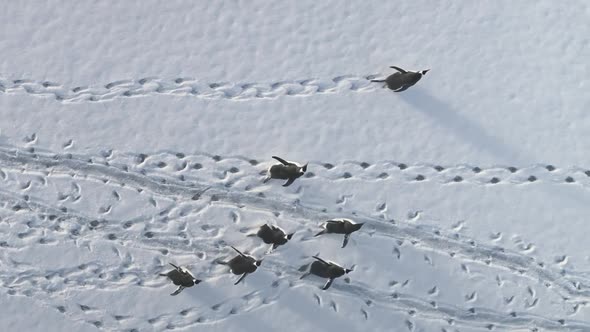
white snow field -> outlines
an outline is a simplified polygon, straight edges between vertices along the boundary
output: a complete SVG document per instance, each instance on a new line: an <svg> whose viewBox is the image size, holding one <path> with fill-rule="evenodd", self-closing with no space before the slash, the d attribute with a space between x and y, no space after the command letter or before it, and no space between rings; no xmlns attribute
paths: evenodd
<svg viewBox="0 0 590 332"><path fill-rule="evenodd" d="M590 1L409 1L149 1L47 1L3 1L0 9L0 331L442 331L590 331L590 78ZM369 80L392 74L391 64L410 70L432 70L409 90L397 94ZM262 183L274 155L309 165L305 175L286 188L282 179ZM354 270L323 291L324 278L302 277L316 254ZM234 256L231 245L264 260L258 270L235 286L238 277L216 261ZM315 236L323 221L346 217L365 224L342 249L342 234ZM296 233L288 243L269 253L269 245L251 234L266 222ZM183 265L203 282L170 297L176 286L160 274L171 270L169 263Z"/></svg>

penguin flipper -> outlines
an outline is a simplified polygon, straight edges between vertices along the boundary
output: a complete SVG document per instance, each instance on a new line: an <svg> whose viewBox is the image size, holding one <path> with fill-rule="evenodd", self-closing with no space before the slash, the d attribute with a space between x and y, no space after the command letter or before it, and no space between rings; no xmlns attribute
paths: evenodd
<svg viewBox="0 0 590 332"><path fill-rule="evenodd" d="M311 274L312 273L308 272L304 274L300 277L300 280L303 279Z"/></svg>
<svg viewBox="0 0 590 332"><path fill-rule="evenodd" d="M266 183L271 179L271 176L268 176L261 182Z"/></svg>
<svg viewBox="0 0 590 332"><path fill-rule="evenodd" d="M371 82L380 82L381 83L386 81L384 80L371 80Z"/></svg>
<svg viewBox="0 0 590 332"><path fill-rule="evenodd" d="M395 66L390 66L390 68L394 69L402 73L406 73L407 71L399 67Z"/></svg>
<svg viewBox="0 0 590 332"><path fill-rule="evenodd" d="M284 165L289 165L292 163L289 163L283 159L277 156L272 156L273 159L275 159Z"/></svg>
<svg viewBox="0 0 590 332"><path fill-rule="evenodd" d="M247 256L245 255L240 251L234 247L233 246L229 246L236 251L240 256L245 257Z"/></svg>
<svg viewBox="0 0 590 332"><path fill-rule="evenodd" d="M348 243L350 235L351 234L345 234L342 246L342 248L345 248Z"/></svg>
<svg viewBox="0 0 590 332"><path fill-rule="evenodd" d="M245 273L233 284L235 285L239 284L248 274L249 273Z"/></svg>
<svg viewBox="0 0 590 332"><path fill-rule="evenodd" d="M329 265L331 264L322 259L317 256L312 256L313 258L327 265Z"/></svg>
<svg viewBox="0 0 590 332"><path fill-rule="evenodd" d="M180 267L172 263L168 263L176 269L176 270L181 271Z"/></svg>
<svg viewBox="0 0 590 332"><path fill-rule="evenodd" d="M177 288L178 289L169 295L174 296L176 296L177 295L184 290L185 287L184 286L180 286Z"/></svg>
<svg viewBox="0 0 590 332"><path fill-rule="evenodd" d="M291 185L295 180L295 178L289 178L287 182L284 185L283 183L283 187L287 187Z"/></svg>
<svg viewBox="0 0 590 332"><path fill-rule="evenodd" d="M323 287L322 289L325 290L327 290L331 285L334 280L333 278L330 278Z"/></svg>
<svg viewBox="0 0 590 332"><path fill-rule="evenodd" d="M412 85L405 85L400 88L396 90L393 91L395 92L401 92L406 90Z"/></svg>

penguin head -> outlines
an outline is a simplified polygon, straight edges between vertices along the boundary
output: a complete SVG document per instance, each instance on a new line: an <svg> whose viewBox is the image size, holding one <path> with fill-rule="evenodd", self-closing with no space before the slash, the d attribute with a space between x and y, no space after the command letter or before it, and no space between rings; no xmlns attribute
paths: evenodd
<svg viewBox="0 0 590 332"><path fill-rule="evenodd" d="M345 269L345 274L347 274L353 271L356 266L356 264L353 264L349 269Z"/></svg>
<svg viewBox="0 0 590 332"><path fill-rule="evenodd" d="M287 243L293 237L294 233L288 234L285 235L283 232L282 236L275 239L275 245L283 245Z"/></svg>
<svg viewBox="0 0 590 332"><path fill-rule="evenodd" d="M424 70L420 71L420 74L425 75L426 75L426 73L431 69L426 69L428 70Z"/></svg>
<svg viewBox="0 0 590 332"><path fill-rule="evenodd" d="M193 279L194 286L195 285L197 285L203 281L198 279Z"/></svg>
<svg viewBox="0 0 590 332"><path fill-rule="evenodd" d="M301 175L306 172L308 164L307 162L306 164L301 167L300 173Z"/></svg>

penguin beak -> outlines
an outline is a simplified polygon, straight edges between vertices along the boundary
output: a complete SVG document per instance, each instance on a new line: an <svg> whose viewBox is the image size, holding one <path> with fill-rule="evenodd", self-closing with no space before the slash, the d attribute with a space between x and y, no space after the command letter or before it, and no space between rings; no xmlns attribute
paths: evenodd
<svg viewBox="0 0 590 332"><path fill-rule="evenodd" d="M291 240L292 236L293 238L294 233L290 233L292 234L288 234L287 237L288 240Z"/></svg>
<svg viewBox="0 0 590 332"><path fill-rule="evenodd" d="M427 72L431 70L429 69L425 70L422 71L422 75L426 75Z"/></svg>
<svg viewBox="0 0 590 332"><path fill-rule="evenodd" d="M359 230L364 224L365 223L358 223L357 225L359 226L357 226Z"/></svg>
<svg viewBox="0 0 590 332"><path fill-rule="evenodd" d="M203 281L198 279L193 279L193 283L196 285L200 283L201 282Z"/></svg>
<svg viewBox="0 0 590 332"><path fill-rule="evenodd" d="M302 168L303 172L306 172L308 164L307 162Z"/></svg>
<svg viewBox="0 0 590 332"><path fill-rule="evenodd" d="M261 260L257 260L255 263L255 264L257 267L261 265L262 262L262 258Z"/></svg>
<svg viewBox="0 0 590 332"><path fill-rule="evenodd" d="M345 272L347 274L353 271L352 269L346 269Z"/></svg>

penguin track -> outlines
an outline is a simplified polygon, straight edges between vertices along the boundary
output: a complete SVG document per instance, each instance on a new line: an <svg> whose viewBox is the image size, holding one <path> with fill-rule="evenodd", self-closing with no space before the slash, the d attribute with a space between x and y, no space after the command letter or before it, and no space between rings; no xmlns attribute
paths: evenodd
<svg viewBox="0 0 590 332"><path fill-rule="evenodd" d="M240 101L255 99L271 99L283 96L307 96L319 94L337 93L346 91L367 92L379 90L380 86L369 81L379 75L375 74L362 76L348 75L337 76L329 79L315 78L288 81L243 83L221 82L216 83L204 82L190 78L181 78L167 79L153 77L110 82L101 86L81 86L69 87L56 83L20 79L12 80L0 77L0 93L13 94L24 94L43 97L51 97L60 102L69 103L76 103L109 101L118 98L143 97L162 95L193 97L205 99L220 99Z"/></svg>
<svg viewBox="0 0 590 332"><path fill-rule="evenodd" d="M422 244L431 243L432 248L448 247L451 240L454 245L460 247L453 251L453 255L464 253L465 258L476 257L475 261L489 265L488 261L493 260L495 265L503 267L516 273L524 274L532 267L536 279L544 280L553 285L557 284L568 296L585 298L589 296L587 289L580 293L580 285L585 289L589 283L585 278L580 282L568 280L561 283L557 277L562 272L549 272L542 266L536 266L533 259L527 256L514 256L516 253L495 252L498 248L490 247L482 250L481 246L475 248L473 242L463 243L455 239L441 239L440 231L434 229L430 235L421 230L409 228L400 234L396 228L401 227L373 217L365 217L368 222L376 222L380 226L375 228L380 235L391 236L399 238L409 237ZM163 195L182 196L191 195L192 200L197 195L201 195L205 185L188 185L173 179L167 180L148 176L142 173L136 174L129 172L127 168L120 169L112 166L88 163L83 160L69 155L62 157L42 159L42 155L38 153L33 157L26 159L26 153L15 153L11 159L12 154L8 154L8 161L17 162L16 165L39 166L45 169L52 166L51 173L57 173L56 169L61 168L66 172L73 172L83 170L78 176L85 177L92 175L103 177L103 183L117 181L121 184L130 184L138 187L138 190L150 190L157 194ZM210 197L216 200L225 195L225 199L240 205L247 204L269 208L273 210L294 210L292 204L287 204L280 202L279 206L272 206L277 202L273 202L267 198L249 197L251 195L226 192L224 187L219 194L209 192ZM304 217L316 219L322 215L330 216L324 212L296 207L295 218L303 211ZM216 163L224 159L218 156L212 156ZM7 156L0 153L0 160L5 161ZM250 159L247 164L258 164ZM146 156L139 161L144 164ZM178 152L174 157L179 159ZM359 216L353 217L358 220ZM427 240L423 241L425 235Z"/></svg>
<svg viewBox="0 0 590 332"><path fill-rule="evenodd" d="M141 175L148 175L153 180L163 185L170 181L183 182L200 179L204 181L216 180L229 188L245 183L244 190L253 191L266 187L259 180L266 172L267 165L262 165L255 159L239 156L220 156L203 153L189 156L180 153L164 152L151 155L141 154L123 154L111 151L108 157L87 155L59 154L34 150L0 146L0 164L4 168L3 173L11 167L20 171L24 167L30 170L51 170L56 173L61 171L76 174L78 170L83 171L81 176L99 175L101 179L116 180L127 183ZM547 183L577 186L590 189L590 170L582 167L556 168L555 166L538 164L522 168L510 166L480 167L468 165L460 165L444 167L432 164L408 164L386 161L370 165L365 162L349 161L327 167L325 163L311 161L310 170L302 178L317 178L329 181L349 181L356 180L376 182L393 180L418 184L425 181L430 181L445 185L463 185L467 184L484 186L507 185L530 185L538 183ZM5 178L6 174L0 174L0 178ZM341 198L345 203L346 197Z"/></svg>
<svg viewBox="0 0 590 332"><path fill-rule="evenodd" d="M139 221L127 220L122 227L111 229L104 237L110 240L117 240L116 234L122 234L129 233L128 229L134 224L140 223ZM153 227L150 230L143 233L143 237L150 239L158 238L160 240L170 236L172 234L167 235L157 232L157 228ZM203 224L199 227L210 236L214 237L218 235L219 226ZM87 224L92 231L99 227L105 229L103 224L108 223L104 220L90 220ZM169 210L163 210L157 213L161 216L161 221L172 221ZM29 231L24 233L20 233L20 238L28 237L34 234L34 231ZM71 229L71 234L74 236L80 236L80 229ZM398 247L394 247L393 251L399 260L401 253ZM182 241L187 241L186 233L181 231L177 234L185 240ZM432 265L433 263L431 258L427 255L424 255L424 260ZM13 208L23 209L22 208L25 204L14 203ZM523 247L523 251L530 249L530 244ZM491 256L482 260L487 264L487 260L491 260ZM433 233L437 235L441 235L439 231L435 230ZM232 211L230 215L235 217L237 213ZM463 264L464 270L468 272L467 266ZM468 241L469 245L473 247L473 242ZM59 225L53 225L51 226L59 229ZM576 285L574 282L574 287L579 288L580 284ZM516 271L522 271L517 268L511 268ZM419 242L419 240L411 240L414 242ZM167 249L161 249L161 253L165 250ZM185 222L183 227L187 227ZM184 215L180 214L181 218Z"/></svg>
<svg viewBox="0 0 590 332"><path fill-rule="evenodd" d="M257 197L249 197L253 195L247 194L233 193L229 191L224 187L219 188L215 187L211 192L200 193L204 196L212 197L212 195L217 195L219 203L227 202L233 204L244 206L253 206L272 211L277 211L275 210L284 211L291 211L290 214L295 218L309 220L314 220L318 218L318 214L321 217L328 214L328 213L315 210L312 208L303 207L297 204L293 205L285 201L277 200L275 198L271 199L261 199ZM182 188L175 188L176 183L174 179L168 180L165 184L155 180L156 185L154 185L150 188L146 188L146 186L141 184L137 179L135 179L138 187L158 193L158 190L162 190L161 186L165 187L171 183L171 187L168 188L169 192L167 193L159 193L161 195L171 195L177 199L183 200L188 200L193 201L192 197L185 193L181 193ZM169 234L171 238L165 241L169 242L166 244L160 245L158 249L160 249L165 246L168 247L168 244L176 243L175 249L174 246L169 246L174 250L182 251L187 252L187 248L184 243L179 241L177 234ZM20 199L20 206L17 211L25 211L31 203L35 201L29 195L26 199L24 194ZM418 232L414 237L414 240L410 236L410 241L416 241L421 243L422 246L424 242L429 243L436 243L427 237L426 242L422 237L423 233ZM359 216L368 220L373 224L377 224L384 223L388 225L386 226L391 226L384 221L377 218L366 216ZM55 214L65 216L72 216L71 210L64 211L60 208L55 208ZM124 179L120 181L117 179L113 180L109 178L104 184L105 185L109 186L117 182L124 184L126 183ZM581 290L583 291L585 287L584 284L578 284L575 288L580 288L575 293L576 295L580 295L584 296L584 293L579 291ZM206 247L201 249L204 251L211 252L212 254L216 254L216 247ZM415 225L410 226L406 225L402 225L398 226L394 224L393 226L400 227L408 227L411 229L422 230L422 228ZM439 231L438 235L436 229L430 236L433 234L439 237L444 237L446 236ZM95 221L90 219L84 221L82 224L90 224L92 227L92 222ZM84 178L84 172L80 172L75 176L79 176L80 178ZM463 253L464 255L469 256L468 254L474 254L468 250ZM281 270L285 267L282 265L277 265L277 270ZM144 176L145 180L151 180L151 176ZM483 258L479 263L485 263L487 258ZM70 172L78 172L78 169L70 169ZM105 222L104 225L107 226L113 223L110 222ZM407 237L401 236L396 239L407 239ZM467 246L473 247L473 245L467 241ZM496 265L503 268L507 267L500 264ZM198 192L202 192L202 186L200 186ZM95 173L95 175L101 175L100 171ZM102 225L103 223L99 221L99 222L96 226ZM194 191L195 187L188 186L188 189L192 188ZM477 245L477 249L481 249L481 245ZM27 191L29 186L28 185L26 189L18 189ZM100 227L95 227L96 230L100 230ZM543 275L539 274L532 279ZM512 262L512 264L516 263L518 267L518 262ZM563 278L567 278L569 276L562 276ZM155 242L148 242L153 245ZM371 290L370 287L365 287L369 290ZM428 305L432 306L429 300ZM348 294L345 290L343 294ZM440 303L436 305L440 308ZM453 236L448 237L452 240ZM387 230L385 227L381 230ZM542 280L547 281L547 279L543 279L539 279ZM406 307L402 310L408 310ZM72 191L76 192L77 188ZM358 219L355 215L353 218ZM104 177L108 178L108 174ZM5 195L11 196L9 193ZM392 233L396 233L395 229ZM111 234L115 234L115 232L111 232ZM521 257L529 257L524 255ZM508 270L512 270L509 266ZM530 303L534 303L534 299ZM410 235L413 233L409 233L405 232ZM416 310L415 308L409 310ZM526 273L529 271L525 271L525 275ZM123 282L122 285L126 285ZM552 329L550 326L548 329ZM12 206L13 208L16 204ZM31 224L34 226L36 224ZM382 232L377 232L380 234ZM81 233L84 235L84 232ZM496 316L497 318L500 316ZM392 237L396 238L395 236ZM399 293L398 296L399 299Z"/></svg>
<svg viewBox="0 0 590 332"><path fill-rule="evenodd" d="M447 310L443 313L453 318L457 326L484 326L491 325L509 328L535 325L550 330L556 330L555 325L552 321L541 316L529 315L514 314L510 321L506 319L502 313L491 313L486 310L488 319L485 323L475 318L466 321L461 318L463 309L448 307L444 304L439 303L434 306L431 301L426 301L421 298L403 294L395 291L395 296L390 295L385 292L373 290L366 285L357 282L346 285L334 285L335 289L339 289L340 294L348 296L352 295L359 298L370 298L372 302L378 303L391 309L403 312L411 311L418 317L430 319L441 319L440 308ZM285 265L281 262L271 258L270 261L265 263L264 269L282 271L289 276L297 278L300 273L297 269ZM47 290L43 285L46 273L33 274L29 273L20 283L27 282L34 285L37 291ZM81 269L89 272L80 278L86 282L79 287L86 289L87 284L93 284L93 275L96 279L96 270L100 267L87 268L99 263L88 264ZM114 283L114 287L118 281L121 287L125 287L126 283L136 283L137 279L150 278L145 275L135 279L106 278L108 282ZM219 248L207 245L200 240L200 250L209 252L213 255L221 253ZM176 244L175 250L193 253L194 248ZM575 328L582 323L574 321L566 321L566 328ZM69 212L61 212L63 216L59 217L83 218L78 216L74 216ZM273 304L273 300L262 300L261 305ZM229 314L236 311L233 307L228 310ZM203 322L203 315L199 319L195 324ZM215 310L221 312L220 307L224 305L225 301ZM80 270L79 266L70 270ZM62 271L63 275L67 276L67 271ZM563 325L559 322L559 327L563 330ZM142 274L141 269L135 273ZM143 283L144 288L150 286ZM534 291L528 289L529 293ZM61 209L55 212L60 213ZM425 310L426 306L430 310ZM470 311L470 316L474 313ZM29 288L26 292L30 292Z"/></svg>
<svg viewBox="0 0 590 332"><path fill-rule="evenodd" d="M170 251L162 248L168 248L175 250L177 246L172 246L169 241L174 241L174 239L181 239L184 246L190 248L190 242L186 242L186 237L182 234L168 233L170 234L160 233L155 240L152 236L146 236L151 242L160 244L159 248L152 248L166 254ZM101 229L109 235L115 233L130 235L128 236L122 236L120 241L126 241L127 238L133 238L134 236L133 231L129 234L129 230L125 230L119 226L121 222L112 222L104 221ZM58 218L54 216L64 211L60 209L48 209L46 215L50 216L47 219L51 220L53 215L53 220L63 221L63 218ZM35 202L29 197L27 201L14 202L10 205L21 205L21 210L35 205ZM97 227L92 227L92 223L97 221L95 220L88 219L77 223L83 225L90 225L86 231L96 232ZM75 233L72 231L72 235L82 237L86 236L83 230L77 229ZM173 220L165 215L170 211L162 211L166 213L159 214L163 221L168 218L169 222ZM581 290L583 286L583 284L575 280L574 285L576 289ZM463 269L469 274L469 271L466 264L462 264ZM48 226L52 229L54 229L56 225L42 225L41 228ZM10 197L4 197L4 202L10 202ZM28 223L29 228L36 225ZM106 236L101 235L97 238L102 238ZM72 217L70 210L68 217ZM53 242L60 242L63 240L57 241L53 240ZM200 239L193 237L196 241ZM142 223L139 219L137 222Z"/></svg>
<svg viewBox="0 0 590 332"><path fill-rule="evenodd" d="M25 296L33 300L42 307L53 308L70 321L83 323L103 330L131 331L171 329L193 327L205 324L211 324L222 321L232 315L261 309L274 303L265 298L266 302L256 306L249 306L248 301L241 301L237 298L227 298L217 308L204 308L200 306L194 306L174 312L160 314L156 316L148 316L140 314L128 315L121 315L109 309L93 308L83 304L68 304L67 299L57 299L56 294L45 292L31 288L19 291L17 287L13 287L6 292L11 296ZM56 302L65 304L56 306Z"/></svg>

